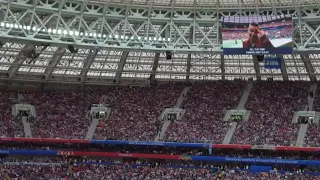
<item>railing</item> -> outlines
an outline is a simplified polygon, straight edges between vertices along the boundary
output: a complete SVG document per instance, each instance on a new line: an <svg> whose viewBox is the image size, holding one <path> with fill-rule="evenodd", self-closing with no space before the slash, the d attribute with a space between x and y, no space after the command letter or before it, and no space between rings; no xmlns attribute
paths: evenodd
<svg viewBox="0 0 320 180"><path fill-rule="evenodd" d="M43 138L0 138L0 141L5 142L22 142L45 143L63 143L86 144L98 144L121 145L133 145L150 146L154 146L177 147L185 147L204 148L208 148L211 144L205 143L190 143L168 142L155 142L137 141L133 141L111 140L94 140L72 139L65 139ZM320 147L306 147L284 146L279 146L257 145L235 144L212 144L212 149L213 148L222 149L248 149L246 150L255 149L265 150L284 151L299 151L312 152L316 152L320 151Z"/></svg>

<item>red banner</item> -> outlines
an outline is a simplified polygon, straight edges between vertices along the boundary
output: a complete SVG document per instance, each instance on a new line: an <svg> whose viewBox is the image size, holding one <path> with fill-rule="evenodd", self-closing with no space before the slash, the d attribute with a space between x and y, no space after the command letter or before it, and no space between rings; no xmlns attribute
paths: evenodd
<svg viewBox="0 0 320 180"><path fill-rule="evenodd" d="M297 151L312 152L316 152L320 151L320 148L314 147L299 147L283 146L277 146L276 145L275 150L282 151Z"/></svg>
<svg viewBox="0 0 320 180"><path fill-rule="evenodd" d="M213 144L213 146L212 144L213 148L229 149L252 149L252 146L251 145L247 145L233 144Z"/></svg>
<svg viewBox="0 0 320 180"><path fill-rule="evenodd" d="M0 138L0 141L8 141L25 142L39 142L56 143L82 143L89 144L90 142L90 140L73 139L62 139L46 138Z"/></svg>
<svg viewBox="0 0 320 180"><path fill-rule="evenodd" d="M106 152L92 152L74 151L59 151L57 155L66 156L89 156L94 157L92 156L99 157L112 157L131 158L135 158L154 159L167 159L176 160L180 159L182 160L184 159L180 157L182 156L176 155L169 155L153 154L149 154L131 153L124 153Z"/></svg>

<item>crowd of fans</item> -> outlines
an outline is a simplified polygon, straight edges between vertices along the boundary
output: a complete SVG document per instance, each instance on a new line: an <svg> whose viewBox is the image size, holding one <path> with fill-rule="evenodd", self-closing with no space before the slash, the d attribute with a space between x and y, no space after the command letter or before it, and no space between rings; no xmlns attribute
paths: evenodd
<svg viewBox="0 0 320 180"><path fill-rule="evenodd" d="M90 92L91 93L58 91L52 92L41 92L25 91L20 93L23 97L23 101L28 104L31 104L35 106L37 116L29 121L31 125L32 137L52 138L81 139L85 138L89 127L91 123L87 114L90 109L92 104L96 104L100 102L100 100L102 93L98 91Z"/></svg>
<svg viewBox="0 0 320 180"><path fill-rule="evenodd" d="M41 165L33 164L35 165L27 164L29 165L23 164L24 165L18 164L9 164L4 166L7 171L9 176L14 180L61 180L66 178L67 174L67 166L65 165Z"/></svg>
<svg viewBox="0 0 320 180"><path fill-rule="evenodd" d="M257 82L253 84L253 88L250 93L249 98L246 104L246 109L251 111L250 117L248 122L239 122L233 136L232 143L237 144L273 145L280 145L289 146L296 145L296 141L299 128L299 124L292 124L292 118L295 111L304 110L307 105L307 99L310 86L309 82L277 82Z"/></svg>
<svg viewBox="0 0 320 180"><path fill-rule="evenodd" d="M319 137L320 128L319 124L315 123L316 124L312 124L308 125L308 128L305 137L303 146L313 147L320 147L320 135ZM315 94L313 95L314 99L313 108L312 110L318 112L320 111L320 88L319 84Z"/></svg>
<svg viewBox="0 0 320 180"><path fill-rule="evenodd" d="M119 89L116 100L111 107L112 111L108 121L98 127L95 132L94 137L96 139L113 139L122 140L145 141L153 141L158 133L160 127L158 118L162 110L166 108L172 108L178 99L182 91L184 86L180 85L156 85L158 86L144 87L137 87L123 88Z"/></svg>
<svg viewBox="0 0 320 180"><path fill-rule="evenodd" d="M225 81L219 81L215 82L203 83L194 84L186 96L184 105L182 106L187 110L182 121L177 121L170 124L162 140L164 141L177 142L202 142L222 143L222 142L229 127L229 122L224 122L223 120L226 110L236 109L238 105L245 87L245 82L239 81L235 82Z"/></svg>
<svg viewBox="0 0 320 180"><path fill-rule="evenodd" d="M18 98L18 94L14 92L0 92L0 136L3 137L24 137L24 131L23 127L22 120L18 118L14 118L12 115L12 105L16 103L19 103Z"/></svg>
<svg viewBox="0 0 320 180"><path fill-rule="evenodd" d="M89 92L67 92L63 91L45 92L28 91L12 92L0 91L0 120L0 132L2 137L24 137L24 132L21 118L12 116L12 105L16 103L26 103L34 105L38 116L30 120L33 137L52 138L85 138L91 122L88 113L92 105L101 102L102 96L107 106L111 108L111 113L108 120L101 120L94 134L94 139L110 139L140 141L153 141L162 125L158 118L163 109L174 106L180 94L185 86L176 84L167 84L147 87L125 87L111 88ZM251 110L249 122L239 122L232 138L232 143L240 144L287 145L295 145L299 126L292 124L293 111L303 110L307 104L307 99L310 83L306 82L254 82L253 87L246 104L246 109ZM182 121L172 121L160 140L170 142L181 142L222 143L230 124L223 121L226 110L235 109L239 103L242 94L245 88L246 81L215 81L213 82L202 82L193 84L185 96L182 108L186 109ZM304 142L306 146L320 147L318 134L320 128L315 125L309 125ZM314 108L316 111L319 103L316 94Z"/></svg>
<svg viewBox="0 0 320 180"><path fill-rule="evenodd" d="M53 158L51 163L48 158L43 157L39 157L27 162L7 160L3 163L3 168L8 175L14 180L41 180L48 179L52 180L63 179L73 179L77 180L92 179L100 180L104 179L121 180L125 179L136 180L161 180L165 179L174 180L188 180L201 179L205 180L220 179L232 180L255 179L259 180L263 179L267 180L282 179L310 179L319 180L320 176L314 173L314 171L310 169L300 169L296 167L287 167L285 168L277 167L270 171L262 172L252 172L249 170L249 166L243 167L232 165L220 164L222 165L196 164L183 164L166 162L146 161L139 161L139 160L131 162L118 160L110 160L107 162L102 162L97 160L77 162L76 160L71 164L61 162L60 164L55 163L60 160Z"/></svg>

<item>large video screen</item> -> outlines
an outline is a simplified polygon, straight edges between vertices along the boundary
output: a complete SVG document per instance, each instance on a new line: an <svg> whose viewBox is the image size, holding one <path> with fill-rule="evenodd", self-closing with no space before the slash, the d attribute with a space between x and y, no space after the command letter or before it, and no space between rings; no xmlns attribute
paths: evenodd
<svg viewBox="0 0 320 180"><path fill-rule="evenodd" d="M281 15L276 16L274 15L270 15L266 16L226 16L222 18L222 28L223 50L225 55L238 54L250 54L254 55L277 54L292 54L293 49L292 32L293 32L292 17Z"/></svg>

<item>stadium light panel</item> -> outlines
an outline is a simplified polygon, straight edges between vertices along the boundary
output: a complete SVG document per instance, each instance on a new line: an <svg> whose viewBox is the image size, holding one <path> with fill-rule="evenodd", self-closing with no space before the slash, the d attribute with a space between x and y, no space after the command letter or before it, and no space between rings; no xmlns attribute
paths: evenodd
<svg viewBox="0 0 320 180"><path fill-rule="evenodd" d="M0 24L1 27L4 27L5 25L2 21Z"/></svg>
<svg viewBox="0 0 320 180"><path fill-rule="evenodd" d="M61 34L62 32L63 31L59 29L58 31L57 29L57 34Z"/></svg>

